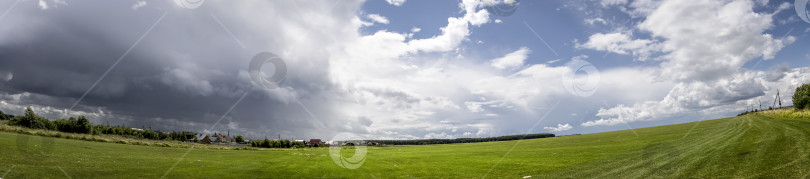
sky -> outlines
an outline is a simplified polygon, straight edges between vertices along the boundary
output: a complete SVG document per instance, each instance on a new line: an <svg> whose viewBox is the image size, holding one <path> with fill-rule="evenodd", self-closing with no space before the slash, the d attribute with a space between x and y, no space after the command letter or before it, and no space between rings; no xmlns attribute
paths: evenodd
<svg viewBox="0 0 810 179"><path fill-rule="evenodd" d="M772 106L778 89L784 106L790 105L794 88L810 80L810 23L806 0L573 0L529 1L507 0L457 0L447 1L391 0L237 1L203 0L140 1L15 0L0 3L0 111L20 115L26 106L51 119L85 115L95 124L123 125L158 130L183 130L211 134L215 132L246 135L251 138L329 139L342 132L368 139L410 139L484 137L533 133L584 134L699 121L733 116L747 109Z"/></svg>

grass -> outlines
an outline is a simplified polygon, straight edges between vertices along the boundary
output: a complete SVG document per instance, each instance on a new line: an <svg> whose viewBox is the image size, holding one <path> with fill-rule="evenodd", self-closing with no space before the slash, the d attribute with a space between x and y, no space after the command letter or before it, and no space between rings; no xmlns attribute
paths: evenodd
<svg viewBox="0 0 810 179"><path fill-rule="evenodd" d="M810 170L810 120L803 118L789 118L760 114L749 115L691 123L636 129L632 131L620 131L592 134L512 141L438 145L369 147L365 162L361 167L353 170L341 168L332 161L328 149L276 150L238 150L193 149L168 173L167 178L482 178L520 178L524 176L535 178L672 178L806 178ZM112 177L159 178L190 149L185 148L142 146L66 139L0 132L0 178L108 178ZM351 157L352 149L343 149L344 157Z"/></svg>
<svg viewBox="0 0 810 179"><path fill-rule="evenodd" d="M777 117L790 118L801 118L810 119L810 109L798 110L796 110L792 107L788 107L784 108L769 110L764 110L758 113L764 115Z"/></svg>
<svg viewBox="0 0 810 179"><path fill-rule="evenodd" d="M24 127L7 125L7 121L0 121L0 132L8 132L57 138L72 139L98 142L102 142L137 145L162 147L197 148L217 149L236 150L267 150L267 149L239 146L217 145L207 145L195 143L170 140L150 140L117 135L108 135L104 134L98 135L71 133L67 133L58 131L38 129L33 129Z"/></svg>

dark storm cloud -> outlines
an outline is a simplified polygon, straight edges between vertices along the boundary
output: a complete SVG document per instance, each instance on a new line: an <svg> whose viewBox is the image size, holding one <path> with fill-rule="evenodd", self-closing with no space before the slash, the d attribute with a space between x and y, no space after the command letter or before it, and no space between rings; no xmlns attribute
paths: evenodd
<svg viewBox="0 0 810 179"><path fill-rule="evenodd" d="M324 71L299 69L324 69L322 63L293 63L283 89L268 91L255 87L243 74L251 57L258 52L283 48L279 43L257 41L259 34L249 35L252 24L240 24L230 21L245 16L236 12L230 15L221 10L201 8L192 10L175 7L170 2L150 1L146 7L135 10L131 8L135 1L71 1L68 5L42 10L31 2L24 2L0 22L7 25L0 26L0 72L10 72L14 77L8 81L0 81L0 89L6 97L17 94L31 93L20 98L17 105L36 105L68 108L88 90L134 44L134 48L80 101L74 110L90 111L94 107L103 107L115 117L93 120L99 122L122 123L133 126L150 126L157 129L173 130L177 129L201 131L210 128L244 93L249 94L213 130L250 133L253 137L281 133L288 136L303 137L316 131L314 126L330 124L328 120L314 121L319 116L329 117L328 102L320 101L315 93L328 87ZM303 107L289 97L291 93L310 98L301 99ZM214 18L220 19L235 36L231 36ZM132 117L132 121L122 121L116 118ZM240 42L246 44L247 48L241 47ZM206 5L217 7L212 2ZM137 40L145 34L141 42ZM352 9L338 10L344 12Z"/></svg>

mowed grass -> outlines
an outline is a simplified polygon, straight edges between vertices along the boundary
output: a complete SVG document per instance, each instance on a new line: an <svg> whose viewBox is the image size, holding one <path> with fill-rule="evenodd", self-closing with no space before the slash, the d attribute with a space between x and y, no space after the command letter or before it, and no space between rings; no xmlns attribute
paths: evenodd
<svg viewBox="0 0 810 179"><path fill-rule="evenodd" d="M673 125L603 133L527 140L462 144L408 146L369 147L365 162L361 167L352 170L342 168L333 162L326 148L301 150L249 151L155 147L84 141L4 133L0 133L0 178L120 178L159 178L166 174L166 178L483 178L520 178L528 175L534 178L770 178L806 178L810 169L810 120L806 119L772 117L755 114L744 116ZM353 150L343 149L344 158L351 157Z"/></svg>

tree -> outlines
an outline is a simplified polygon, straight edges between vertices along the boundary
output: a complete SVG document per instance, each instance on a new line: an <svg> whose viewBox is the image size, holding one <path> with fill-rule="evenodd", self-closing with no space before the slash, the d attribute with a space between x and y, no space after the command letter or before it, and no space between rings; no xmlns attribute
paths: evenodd
<svg viewBox="0 0 810 179"><path fill-rule="evenodd" d="M810 84L804 84L798 87L797 87L795 92L793 96L793 102L796 109L799 109L810 108Z"/></svg>
<svg viewBox="0 0 810 179"><path fill-rule="evenodd" d="M6 117L6 113L5 115L1 110L0 112L0 120L9 120L7 116Z"/></svg>
<svg viewBox="0 0 810 179"><path fill-rule="evenodd" d="M89 121L85 116L80 116L76 122L74 129L74 132L79 133L91 133L92 131L92 125Z"/></svg>
<svg viewBox="0 0 810 179"><path fill-rule="evenodd" d="M24 116L17 116L11 119L12 120L8 123L11 125L15 125L32 128L37 129L55 130L57 129L56 125L47 119L44 118L39 116L33 112L33 111L30 107L26 107L26 111Z"/></svg>
<svg viewBox="0 0 810 179"><path fill-rule="evenodd" d="M241 143L245 142L243 136L239 135L238 135L234 138L237 143Z"/></svg>

